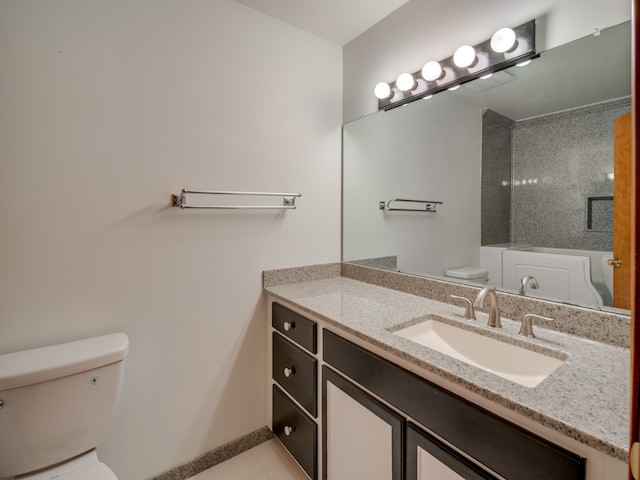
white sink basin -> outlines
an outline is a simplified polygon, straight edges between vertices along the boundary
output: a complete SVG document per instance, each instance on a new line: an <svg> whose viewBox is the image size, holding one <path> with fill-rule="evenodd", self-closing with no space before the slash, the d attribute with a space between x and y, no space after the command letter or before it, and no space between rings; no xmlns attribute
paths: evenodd
<svg viewBox="0 0 640 480"><path fill-rule="evenodd" d="M420 323L404 328L393 333L434 350L527 387L535 387L565 361L522 347L508 343L436 320L429 319Z"/></svg>

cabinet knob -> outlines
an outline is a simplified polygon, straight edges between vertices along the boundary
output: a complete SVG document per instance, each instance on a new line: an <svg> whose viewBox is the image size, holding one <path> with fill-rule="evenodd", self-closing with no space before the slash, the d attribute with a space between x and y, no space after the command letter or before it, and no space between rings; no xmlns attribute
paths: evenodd
<svg viewBox="0 0 640 480"><path fill-rule="evenodd" d="M285 367L284 369L284 373L285 377L289 378L291 375L295 374L295 368L293 367Z"/></svg>
<svg viewBox="0 0 640 480"><path fill-rule="evenodd" d="M285 331L289 331L296 327L294 322L284 322L284 324L283 326Z"/></svg>
<svg viewBox="0 0 640 480"><path fill-rule="evenodd" d="M290 436L295 430L295 428L290 426L285 426L284 428L284 432L286 436Z"/></svg>

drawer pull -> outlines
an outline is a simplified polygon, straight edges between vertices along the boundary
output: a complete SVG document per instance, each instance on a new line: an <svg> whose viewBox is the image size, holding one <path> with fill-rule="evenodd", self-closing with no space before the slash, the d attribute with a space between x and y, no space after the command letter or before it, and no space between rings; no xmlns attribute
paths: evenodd
<svg viewBox="0 0 640 480"><path fill-rule="evenodd" d="M287 436L289 436L295 431L295 427L287 426L285 426L284 429L284 434Z"/></svg>
<svg viewBox="0 0 640 480"><path fill-rule="evenodd" d="M295 328L295 323L293 322L284 322L284 323L283 327L285 331L289 331Z"/></svg>
<svg viewBox="0 0 640 480"><path fill-rule="evenodd" d="M294 367L288 368L290 367L285 367L284 369L284 373L285 377L289 378L291 375L295 374L295 369Z"/></svg>

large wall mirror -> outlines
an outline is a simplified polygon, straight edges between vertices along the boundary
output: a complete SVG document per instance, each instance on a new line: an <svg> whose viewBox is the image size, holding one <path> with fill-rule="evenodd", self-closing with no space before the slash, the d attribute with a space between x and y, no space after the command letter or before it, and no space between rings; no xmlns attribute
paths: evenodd
<svg viewBox="0 0 640 480"><path fill-rule="evenodd" d="M540 288L527 284L526 295L627 313L630 285L624 283L631 260L622 259L616 244L631 221L630 199L624 197L623 181L632 179L625 171L624 151L629 148L631 97L631 26L628 22L544 52L527 66L512 68L448 91L348 123L343 127L343 261L463 282L487 283L505 291L518 292L526 275L535 277Z"/></svg>

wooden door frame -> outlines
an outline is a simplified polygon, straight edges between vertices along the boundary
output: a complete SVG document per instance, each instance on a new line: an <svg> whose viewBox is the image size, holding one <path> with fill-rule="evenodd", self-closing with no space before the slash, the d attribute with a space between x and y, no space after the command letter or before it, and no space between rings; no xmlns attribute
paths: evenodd
<svg viewBox="0 0 640 480"><path fill-rule="evenodd" d="M637 170L640 139L639 135L640 113L638 102L640 71L640 62L636 61L637 55L640 50L640 0L634 0L632 6L632 29L633 33L632 50L632 181L633 200L632 204L632 257L631 326L631 373L630 418L630 446L635 442L640 441L640 420L637 406L640 402L640 326L638 316L640 312L640 295L635 294L640 284L639 274L640 270L640 263L638 258L640 233L640 222L636 222L638 209L638 198L640 198L640 187ZM629 479L633 478L629 471Z"/></svg>

